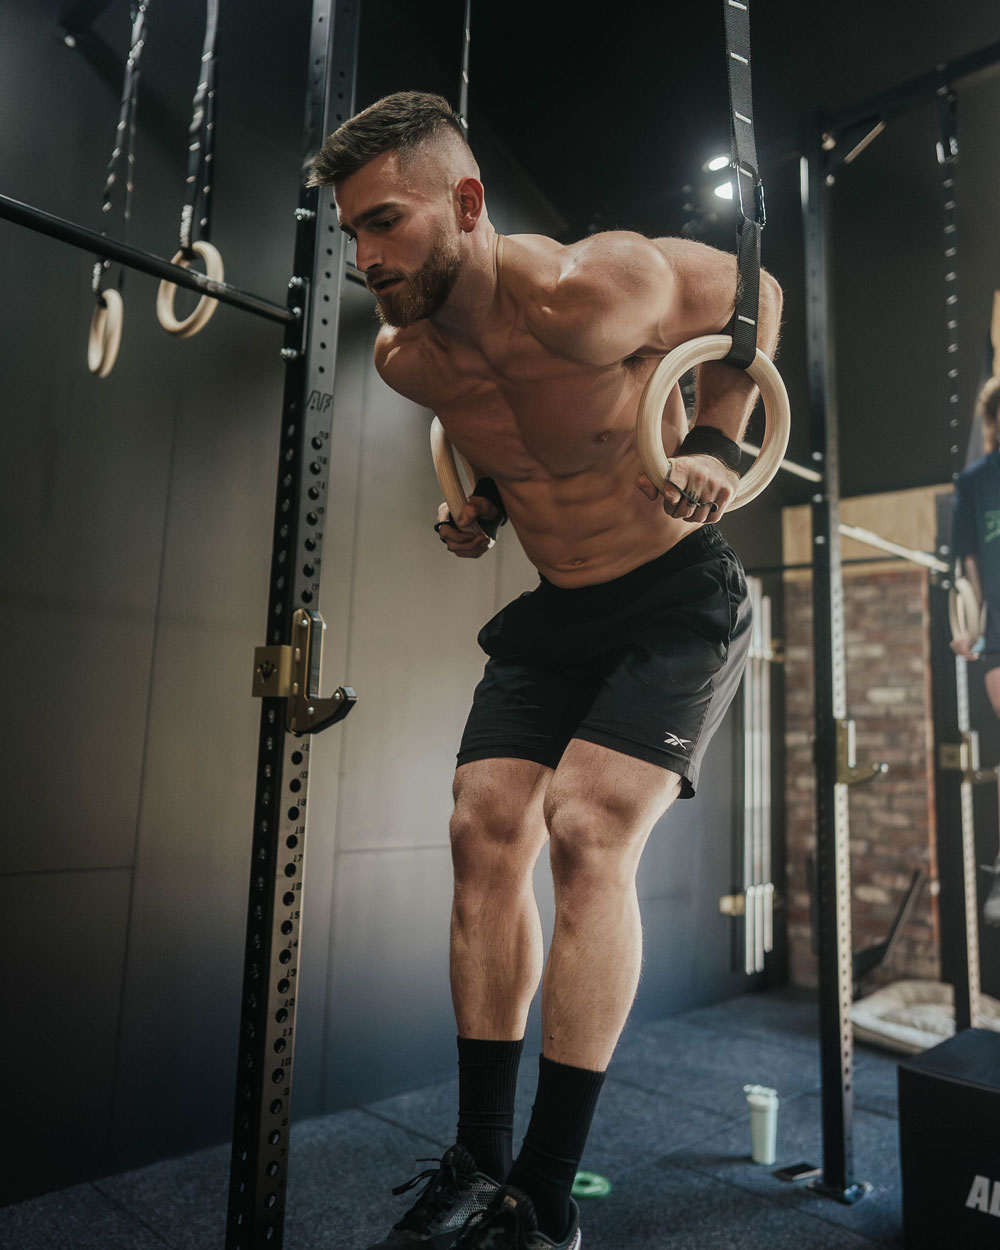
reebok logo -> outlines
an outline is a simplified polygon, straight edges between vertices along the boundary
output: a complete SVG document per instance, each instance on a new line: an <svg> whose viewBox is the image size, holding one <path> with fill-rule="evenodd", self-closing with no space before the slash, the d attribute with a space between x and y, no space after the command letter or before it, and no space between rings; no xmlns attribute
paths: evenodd
<svg viewBox="0 0 1000 1250"><path fill-rule="evenodd" d="M665 745L681 749L685 749L691 745L691 740L683 739L672 733L667 732L664 741Z"/></svg>
<svg viewBox="0 0 1000 1250"><path fill-rule="evenodd" d="M975 1209L992 1216L1000 1218L1000 1182L977 1174L973 1181L965 1204L967 1208Z"/></svg>

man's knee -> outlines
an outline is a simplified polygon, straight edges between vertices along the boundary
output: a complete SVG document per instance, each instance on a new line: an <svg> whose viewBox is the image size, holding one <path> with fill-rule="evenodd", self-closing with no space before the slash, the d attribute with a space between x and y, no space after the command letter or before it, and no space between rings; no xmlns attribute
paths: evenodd
<svg viewBox="0 0 1000 1250"><path fill-rule="evenodd" d="M509 776L510 769L498 768L494 774L480 768L471 777L459 769L454 786L455 805L450 824L450 833L453 862L457 876L492 875L498 871L523 872L527 861L532 866L546 835L535 793L537 788L530 777L520 779Z"/></svg>
<svg viewBox="0 0 1000 1250"><path fill-rule="evenodd" d="M550 841L553 876L557 888L590 884L626 884L633 880L643 848L654 822L679 794L679 780L652 812L649 804L617 790L578 792L553 783L546 797L544 813Z"/></svg>

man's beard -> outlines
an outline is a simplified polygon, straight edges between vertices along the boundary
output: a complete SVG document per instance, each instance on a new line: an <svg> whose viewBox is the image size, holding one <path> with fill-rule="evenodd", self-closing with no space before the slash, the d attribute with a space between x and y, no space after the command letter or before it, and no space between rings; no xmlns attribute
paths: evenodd
<svg viewBox="0 0 1000 1250"><path fill-rule="evenodd" d="M417 272L403 282L399 290L376 294L376 308L380 321L385 325L400 328L408 327L420 320L430 317L442 307L454 288L459 274L460 262L457 250L448 252L442 237L438 237L433 244L427 259Z"/></svg>

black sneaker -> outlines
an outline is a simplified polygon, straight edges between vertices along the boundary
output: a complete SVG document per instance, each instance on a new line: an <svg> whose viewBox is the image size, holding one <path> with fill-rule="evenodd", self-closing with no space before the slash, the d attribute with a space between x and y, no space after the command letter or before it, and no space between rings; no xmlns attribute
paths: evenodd
<svg viewBox="0 0 1000 1250"><path fill-rule="evenodd" d="M421 1247L425 1250L451 1250L472 1216L486 1208L500 1189L498 1182L476 1170L475 1160L463 1146L456 1144L447 1151L436 1168L426 1170L391 1191L399 1196L424 1180L428 1182L414 1205L393 1228L385 1239L367 1250L396 1250L401 1247Z"/></svg>
<svg viewBox="0 0 1000 1250"><path fill-rule="evenodd" d="M562 1240L556 1243L538 1230L535 1211L531 1200L516 1188L505 1186L499 1191L486 1211L470 1217L468 1229L458 1243L456 1250L580 1250L581 1242L578 1205L570 1199L570 1228Z"/></svg>

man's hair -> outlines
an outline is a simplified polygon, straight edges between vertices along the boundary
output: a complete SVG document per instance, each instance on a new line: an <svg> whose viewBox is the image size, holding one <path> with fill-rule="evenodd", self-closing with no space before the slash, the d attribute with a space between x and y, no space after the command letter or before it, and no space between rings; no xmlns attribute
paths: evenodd
<svg viewBox="0 0 1000 1250"><path fill-rule="evenodd" d="M311 165L307 182L307 186L327 186L355 172L371 160L386 152L396 150L404 161L408 153L426 143L444 138L451 144L457 139L473 161L461 122L445 98L435 94L416 92L398 92L382 98L347 121L326 138Z"/></svg>
<svg viewBox="0 0 1000 1250"><path fill-rule="evenodd" d="M977 414L981 420L984 452L989 453L997 448L997 420L1000 407L1000 377L993 376L983 387L979 394L977 402Z"/></svg>

